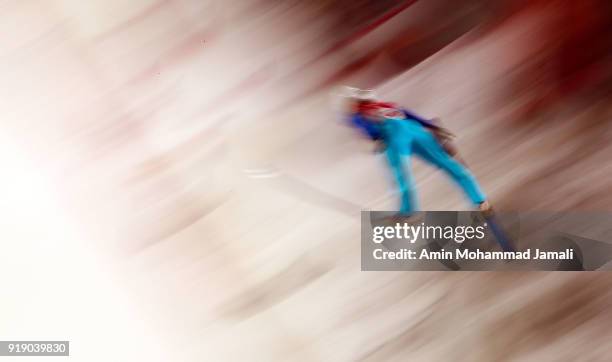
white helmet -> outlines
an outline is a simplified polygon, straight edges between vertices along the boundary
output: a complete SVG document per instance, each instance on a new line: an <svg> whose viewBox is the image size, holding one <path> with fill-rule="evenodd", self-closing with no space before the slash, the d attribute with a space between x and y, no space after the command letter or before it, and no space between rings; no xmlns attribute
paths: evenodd
<svg viewBox="0 0 612 362"><path fill-rule="evenodd" d="M332 91L331 96L332 103L331 105L333 109L340 111L345 111L349 103L356 100L359 101L374 101L377 99L376 95L373 90L369 89L360 89L355 87L345 86L341 86Z"/></svg>
<svg viewBox="0 0 612 362"><path fill-rule="evenodd" d="M345 97L352 98L359 100L366 100L373 101L377 99L375 92L371 89L361 89L353 87L345 86L344 85L342 93Z"/></svg>

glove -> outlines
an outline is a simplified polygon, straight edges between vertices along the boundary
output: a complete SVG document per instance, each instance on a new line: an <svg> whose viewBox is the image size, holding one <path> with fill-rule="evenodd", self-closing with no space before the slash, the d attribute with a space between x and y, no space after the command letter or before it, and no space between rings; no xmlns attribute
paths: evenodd
<svg viewBox="0 0 612 362"><path fill-rule="evenodd" d="M452 132L445 128L439 128L434 131L435 132L437 137L438 137L445 140L451 140L454 138L456 138L456 135L452 133Z"/></svg>
<svg viewBox="0 0 612 362"><path fill-rule="evenodd" d="M375 141L374 153L381 153L385 152L387 146L384 141L379 139Z"/></svg>

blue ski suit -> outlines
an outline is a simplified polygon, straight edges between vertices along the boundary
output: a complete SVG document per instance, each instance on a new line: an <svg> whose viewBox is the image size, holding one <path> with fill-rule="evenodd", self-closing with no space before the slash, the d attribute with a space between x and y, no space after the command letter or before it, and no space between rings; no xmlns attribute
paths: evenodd
<svg viewBox="0 0 612 362"><path fill-rule="evenodd" d="M382 140L386 146L385 154L393 175L398 185L401 198L400 214L408 215L418 210L418 206L415 196L415 187L410 167L403 167L403 156L410 157L413 153L442 170L457 183L473 204L477 205L487 200L474 177L469 170L445 151L431 132L426 129L436 127L431 123L405 110L402 110L407 119L398 119L388 118L381 122L370 121L357 112L351 116L351 123L359 128L370 138L374 140Z"/></svg>

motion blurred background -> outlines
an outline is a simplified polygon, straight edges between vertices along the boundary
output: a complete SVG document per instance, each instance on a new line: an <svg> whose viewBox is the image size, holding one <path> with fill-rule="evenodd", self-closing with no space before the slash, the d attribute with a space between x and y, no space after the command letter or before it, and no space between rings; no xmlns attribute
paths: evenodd
<svg viewBox="0 0 612 362"><path fill-rule="evenodd" d="M498 210L612 210L612 52L612 2L605 0L407 0L322 0L304 1L234 0L131 0L127 1L1 0L0 5L0 148L1 170L0 340L71 340L71 359L82 361L610 361L612 277L606 273L360 272L360 209L390 210L398 207L392 184L380 155L345 124L337 91L339 84L376 89L381 98L401 104L424 116L438 116L457 135L459 148ZM441 174L415 160L414 167L422 206L430 210L462 210L468 205Z"/></svg>

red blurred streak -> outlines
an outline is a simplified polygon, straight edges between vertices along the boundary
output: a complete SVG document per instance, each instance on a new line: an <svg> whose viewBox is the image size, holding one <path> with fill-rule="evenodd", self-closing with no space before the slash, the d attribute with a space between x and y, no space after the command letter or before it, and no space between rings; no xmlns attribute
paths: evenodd
<svg viewBox="0 0 612 362"><path fill-rule="evenodd" d="M402 4L388 12L364 27L356 31L344 39L336 43L330 47L320 55L307 63L295 72L304 71L322 58L335 52L347 46L375 30L394 17L402 12L410 6L414 4L417 0L407 0ZM271 112L276 112L284 108L288 105L305 96L311 95L325 87L361 69L371 63L378 55L381 49L376 49L344 67L320 83L296 95L276 106L272 108ZM262 69L240 83L217 98L212 104L222 104L236 97L254 89L264 81L257 75L266 69ZM293 74L287 77L293 80L297 75Z"/></svg>
<svg viewBox="0 0 612 362"><path fill-rule="evenodd" d="M302 66L302 67L295 72L303 71L326 56L330 55L344 48L365 36L381 26L405 10L416 2L418 0L407 0L404 3L384 14L380 17L364 27L354 32L347 37L335 43L322 53ZM363 57L343 68L335 75L321 84L310 90L304 93L308 94L330 83L334 80L340 79L346 74L350 74L350 72L357 70L366 65L375 58L376 51L368 53ZM294 74L289 77L294 78Z"/></svg>
<svg viewBox="0 0 612 362"><path fill-rule="evenodd" d="M203 44L204 39L209 32L198 32L165 53L159 58L167 61L159 60L130 79L126 84L131 85L145 81L154 77L162 72L164 68L175 65L185 58L196 53ZM375 30L416 2L418 0L407 0L402 4L379 17L369 24L351 34L347 37L334 44L320 55L303 66L298 72L303 71L327 55L331 54L347 46ZM245 94L263 84L268 79L266 69L262 68L220 95L203 108L216 107L221 104L226 105L230 103L232 99ZM345 67L320 84L293 97L288 101L281 104L278 109L299 98L308 95L360 69L375 59L377 52L372 52ZM173 0L161 0L151 5L131 19L115 27L109 31L97 37L97 40L102 40L114 34L125 30L133 26L140 21L171 4ZM295 74L290 77L294 78Z"/></svg>
<svg viewBox="0 0 612 362"><path fill-rule="evenodd" d="M112 36L116 34L124 31L136 25L148 17L161 10L167 6L172 4L174 0L160 0L153 3L147 7L142 11L129 19L113 27L107 31L96 36L92 41L103 41Z"/></svg>
<svg viewBox="0 0 612 362"><path fill-rule="evenodd" d="M318 57L314 61L333 53L347 46L365 36L381 26L388 21L415 3L418 0L407 0L402 4L388 12L364 27L349 35L348 37L337 42L331 46Z"/></svg>
<svg viewBox="0 0 612 362"><path fill-rule="evenodd" d="M131 85L152 79L166 68L174 66L186 58L197 53L205 43L202 42L210 32L198 32L163 54L159 60L130 79L126 84ZM324 57L342 49L372 32L414 4L418 0L408 0L400 5L379 17L372 22L331 46L316 58L301 67L297 72L302 72ZM263 67L248 77L207 103L202 109L217 108L221 105L225 106L230 104L233 99L248 93L262 85L269 79L267 67ZM359 70L374 60L379 52L378 48L344 67L320 83L296 95L274 107L273 111L281 109L292 103L299 98L310 95L324 87L329 85ZM124 31L149 16L162 9L167 5L171 4L173 0L161 0L151 5L146 9L131 19L117 26L111 30L101 35L96 39L103 39L118 32ZM296 74L292 74L291 79L295 78ZM211 40L207 37L206 41Z"/></svg>
<svg viewBox="0 0 612 362"><path fill-rule="evenodd" d="M204 113L204 109L212 108L217 108L221 105L228 105L231 100L235 99L239 96L249 92L264 84L269 78L268 66L264 66L237 84L221 94L211 101L206 104L203 108L202 113Z"/></svg>
<svg viewBox="0 0 612 362"><path fill-rule="evenodd" d="M408 0L373 21L373 22L358 30L331 46L316 58L312 60L299 69L298 72L307 68L322 58L344 48L354 42L375 30L402 12L410 6L414 4L417 0ZM283 102L278 108L281 108L299 98L310 94L335 81L340 79L353 72L360 69L371 62L376 56L377 52L371 52L360 59L348 65L322 83L308 90L297 95L287 102ZM260 70L231 89L227 91L212 102L213 104L222 103L230 98L235 97L253 89L263 82L262 78L259 76L262 70ZM295 77L294 73L291 78Z"/></svg>
<svg viewBox="0 0 612 362"><path fill-rule="evenodd" d="M354 32L344 39L337 42L331 46L321 54L301 67L298 71L303 71L324 57L334 53L346 47L380 27L415 3L417 0L408 0L376 19L372 22L364 27ZM363 68L375 60L382 49L378 48L345 66L319 84L297 95L277 106L273 108L272 113L283 108L302 97L311 95L325 87L334 83ZM291 74L290 79L296 76Z"/></svg>
<svg viewBox="0 0 612 362"><path fill-rule="evenodd" d="M125 83L128 85L133 85L148 80L162 72L164 68L175 66L187 58L196 54L206 46L206 43L211 41L213 32L204 30L205 31L200 31L188 37L176 46L163 53L155 63L147 67L142 71L138 73Z"/></svg>

